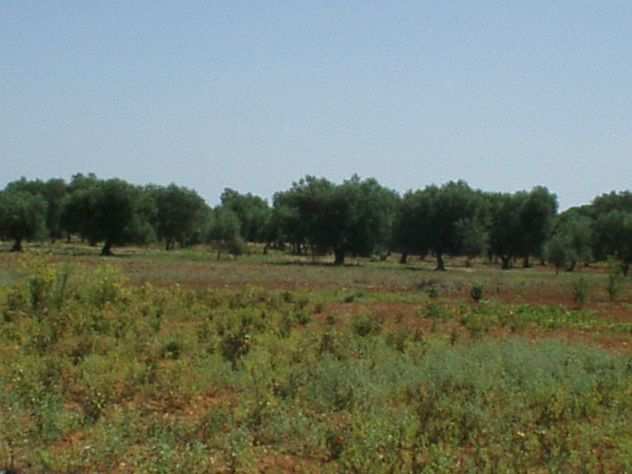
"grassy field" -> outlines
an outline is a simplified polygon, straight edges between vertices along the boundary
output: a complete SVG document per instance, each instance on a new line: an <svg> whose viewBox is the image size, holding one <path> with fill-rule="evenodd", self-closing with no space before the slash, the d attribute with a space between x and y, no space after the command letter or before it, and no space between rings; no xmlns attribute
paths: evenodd
<svg viewBox="0 0 632 474"><path fill-rule="evenodd" d="M0 467L18 472L93 473L311 472L315 473L632 472L632 288L628 281L618 282L614 292L605 264L558 275L544 266L503 271L479 261L469 268L459 259L448 261L448 272L434 272L431 260L399 265L395 256L383 263L359 259L340 269L322 261L276 253L220 260L204 248L169 252L152 249L121 249L117 257L99 258L98 250L86 246L61 244L30 248L22 257L0 250Z"/></svg>

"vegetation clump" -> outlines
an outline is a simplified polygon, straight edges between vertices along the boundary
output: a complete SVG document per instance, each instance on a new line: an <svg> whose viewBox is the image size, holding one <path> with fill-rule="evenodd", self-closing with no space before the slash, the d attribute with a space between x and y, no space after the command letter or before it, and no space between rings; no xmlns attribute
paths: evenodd
<svg viewBox="0 0 632 474"><path fill-rule="evenodd" d="M1 258L20 263L14 278L0 289L0 464L22 472L109 472L124 468L134 472L256 472L259 467L289 461L297 471L344 472L526 472L539 470L624 472L630 469L629 451L632 435L627 419L632 385L629 357L586 345L550 340L563 331L596 345L632 335L632 324L598 314L599 307L581 308L483 299L484 273L450 277L436 274L430 287L442 286L441 299L416 291L419 276L405 271L397 291L375 290L372 285L392 272L358 268L308 267L310 278L340 278L334 286L304 290L271 282L267 288L244 285L168 285L163 278L151 283L134 275L138 266L152 264L174 273L173 259L125 259L105 265L99 257L79 260L71 267L54 255L5 255ZM510 273L503 279L503 293L551 291L563 276L549 280L539 276L529 284ZM589 287L606 281L607 275L581 272ZM226 268L241 272L244 262L216 264L228 279ZM481 287L479 304L467 304L476 295ZM624 305L628 295L621 289L619 305ZM605 454L596 459L594 449Z"/></svg>

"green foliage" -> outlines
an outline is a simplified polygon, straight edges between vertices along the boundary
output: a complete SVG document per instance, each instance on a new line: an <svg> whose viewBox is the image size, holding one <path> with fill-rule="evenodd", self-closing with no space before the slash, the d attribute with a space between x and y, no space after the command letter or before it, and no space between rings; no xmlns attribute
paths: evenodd
<svg viewBox="0 0 632 474"><path fill-rule="evenodd" d="M557 211L557 197L543 187L535 187L529 192L524 191L511 194L494 194L489 196L491 217L490 238L490 249L493 254L499 256L502 260L504 269L510 268L513 258L518 257L524 257L526 263L529 256L539 254L551 232L554 218Z"/></svg>
<svg viewBox="0 0 632 474"><path fill-rule="evenodd" d="M335 283L340 289L268 290L247 286L188 289L175 284L134 284L111 266L78 263L71 271L53 260L26 256L19 278L0 293L0 463L31 472L252 472L289 461L298 472L490 472L587 471L622 472L629 470L632 434L627 418L631 408L632 374L629 357L580 345L537 341L540 336L571 329L576 334L631 334L632 325L603 318L600 313L543 305L515 305L482 299L476 306L463 301L475 280L467 275L423 280L422 289L440 287L446 292L439 301L415 290L420 273L410 274L404 291L386 294L372 290L371 269L312 267L331 283L331 271L361 285ZM525 282L505 276L503 285L514 290ZM397 312L385 312L387 301L396 301ZM362 293L350 303L342 304L345 297ZM322 315L311 317L316 305ZM242 261L229 267L238 272ZM410 314L419 307L419 319Z"/></svg>
<svg viewBox="0 0 632 474"><path fill-rule="evenodd" d="M354 333L360 337L364 337L372 335L376 335L380 333L382 329L383 323L377 318L366 315L355 315L352 321L352 328Z"/></svg>
<svg viewBox="0 0 632 474"><path fill-rule="evenodd" d="M470 259L480 256L487 251L489 243L489 235L485 223L481 218L475 219L470 218L461 220L456 223L458 238L460 242L460 253L468 257L467 264L470 265Z"/></svg>
<svg viewBox="0 0 632 474"><path fill-rule="evenodd" d="M5 320L12 320L27 312L32 312L40 317L60 312L67 302L70 291L71 276L75 270L67 264L63 265L55 265L41 257L29 256L21 259L20 263L21 269L29 275L19 284L12 287L7 295L7 306L4 313Z"/></svg>
<svg viewBox="0 0 632 474"><path fill-rule="evenodd" d="M627 275L629 266L632 262L632 211L613 210L605 214L600 214L595 223L595 244L596 254L602 257L609 256L613 256L617 258L622 262L624 275Z"/></svg>
<svg viewBox="0 0 632 474"><path fill-rule="evenodd" d="M463 316L461 322L473 338L479 338L488 333L492 328L498 324L498 320L484 310L476 310Z"/></svg>
<svg viewBox="0 0 632 474"><path fill-rule="evenodd" d="M146 240L147 226L144 221L146 214L140 212L140 207L143 203L141 190L120 179L112 179L101 181L94 177L85 183L75 186L76 190L72 191L66 200L61 218L63 225L68 232L78 232L92 243L103 241L102 255L111 255L111 249L113 245Z"/></svg>
<svg viewBox="0 0 632 474"><path fill-rule="evenodd" d="M591 288L590 282L584 277L580 277L573 280L571 286L573 294L573 299L577 305L582 306L588 301L589 296Z"/></svg>
<svg viewBox="0 0 632 474"><path fill-rule="evenodd" d="M501 259L504 268L510 268L515 258L523 258L527 267L531 256L546 257L559 269L575 270L576 265L613 256L622 260L626 275L632 260L632 252L629 248L632 206L629 191L598 196L591 205L572 208L557 216L557 196L542 186L514 193L486 193L472 189L462 180L407 192L402 196L382 186L374 179L361 179L355 175L339 184L309 176L294 183L290 189L275 194L272 208L264 199L249 193L243 194L228 188L221 194L221 205L212 211L195 191L173 184L165 187L156 185L136 186L119 179L101 180L93 174L75 174L67 184L63 179L29 180L24 178L9 183L0 194L0 238L14 240L14 250L19 250L24 242L48 237L53 240L78 235L92 245L103 242L102 255L109 255L113 246L129 244L149 245L161 239L169 250L177 243L184 246L211 242L218 251L238 255L246 252L246 242L265 243L264 251L289 249L298 254L310 253L314 258L333 252L336 263L342 264L349 255L365 257L379 255L384 258L393 250L401 252L403 264L409 254L425 255L432 252L437 259L437 269L444 269L444 255L464 255L468 266L473 258L483 254Z"/></svg>
<svg viewBox="0 0 632 474"><path fill-rule="evenodd" d="M583 215L573 209L567 211L559 216L553 239L556 247L553 251L557 256L558 264L560 259L559 255L563 250L564 254L564 261L559 266L553 261L557 268L562 265L567 265L568 271L573 271L578 263L586 263L590 262L592 258L593 236L593 220L589 217Z"/></svg>
<svg viewBox="0 0 632 474"><path fill-rule="evenodd" d="M624 278L623 271L622 267L620 263L614 259L610 258L608 261L608 273L607 290L610 301L615 301L618 297L622 291L624 286Z"/></svg>
<svg viewBox="0 0 632 474"><path fill-rule="evenodd" d="M557 273L568 264L570 259L569 252L569 242L562 236L556 235L546 243L545 254L549 262L554 265Z"/></svg>
<svg viewBox="0 0 632 474"><path fill-rule="evenodd" d="M98 308L102 308L106 305L115 303L123 300L126 294L125 285L126 279L117 267L106 265L102 265L95 270L94 275L83 288L83 296L87 302Z"/></svg>
<svg viewBox="0 0 632 474"><path fill-rule="evenodd" d="M291 190L275 195L275 208L281 216L285 234L298 247L307 244L314 255L334 251L336 264L343 264L347 254L351 253L364 256L369 256L388 246L394 217L397 198L395 193L382 187L375 179L361 180L357 175L339 185L324 180L309 176L292 185Z"/></svg>
<svg viewBox="0 0 632 474"><path fill-rule="evenodd" d="M452 317L451 313L442 305L438 303L434 302L429 302L420 311L420 315L426 318L433 320L446 320Z"/></svg>
<svg viewBox="0 0 632 474"><path fill-rule="evenodd" d="M20 180L14 181L7 184L5 190L9 192L27 193L44 200L46 204L45 232L53 240L61 237L61 221L62 204L67 191L67 187L65 181L61 179L51 179L47 181L35 180L28 180L21 178Z"/></svg>
<svg viewBox="0 0 632 474"><path fill-rule="evenodd" d="M0 191L0 238L9 239L14 240L13 251L22 251L22 242L25 240L31 240L43 237L46 232L46 213L47 205L45 200L41 196L22 191Z"/></svg>
<svg viewBox="0 0 632 474"><path fill-rule="evenodd" d="M361 291L356 291L352 293L344 296L343 301L345 303L350 303L357 302L357 301L365 296L365 293Z"/></svg>
<svg viewBox="0 0 632 474"><path fill-rule="evenodd" d="M483 286L480 284L475 284L471 287L470 294L471 298L477 303L478 303L482 300L483 296L484 290Z"/></svg>
<svg viewBox="0 0 632 474"><path fill-rule="evenodd" d="M271 211L267 202L263 199L250 193L242 194L232 189L226 188L220 196L222 208L229 210L234 213L237 217L243 238L247 241L252 242L262 242L267 241L266 230L266 226L270 218Z"/></svg>
<svg viewBox="0 0 632 474"><path fill-rule="evenodd" d="M524 200L521 204L519 216L520 221L521 233L519 240L520 244L520 251L518 255L525 257L538 254L541 249L550 235L553 227L553 220L556 215L558 206L557 200L557 196L549 191L546 187L536 186L526 195Z"/></svg>
<svg viewBox="0 0 632 474"><path fill-rule="evenodd" d="M241 235L241 227L238 216L231 210L227 208L218 207L214 210L212 223L210 227L208 239L217 251L217 258L219 259L223 250L234 256L242 255L246 249L246 245Z"/></svg>
<svg viewBox="0 0 632 474"><path fill-rule="evenodd" d="M156 230L159 238L164 241L167 250L171 250L176 242L183 246L191 242L197 229L202 225L201 220L206 217L206 205L203 199L194 191L172 184L166 187L162 187L152 190L155 201L155 210Z"/></svg>
<svg viewBox="0 0 632 474"><path fill-rule="evenodd" d="M399 217L397 222L396 239L398 249L404 252L425 254L427 250L432 250L437 259L437 269L444 269L443 256L447 254L455 254L467 247L468 255L474 255L481 252L474 248L478 245L482 246L486 239L484 230L479 222L483 201L480 193L471 189L464 181L448 183L440 187L430 185L423 190L407 193L403 198Z"/></svg>

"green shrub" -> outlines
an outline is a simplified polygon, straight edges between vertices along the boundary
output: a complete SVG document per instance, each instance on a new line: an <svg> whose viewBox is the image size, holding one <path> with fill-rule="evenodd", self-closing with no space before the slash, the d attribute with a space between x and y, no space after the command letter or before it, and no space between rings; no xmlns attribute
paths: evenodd
<svg viewBox="0 0 632 474"><path fill-rule="evenodd" d="M364 292L360 291L357 291L353 293L348 295L347 295L343 298L343 302L346 303L352 303L356 301L356 300L364 297L365 296Z"/></svg>
<svg viewBox="0 0 632 474"><path fill-rule="evenodd" d="M381 332L383 323L378 318L363 314L354 316L352 320L352 328L354 333L359 336L364 337L372 335L376 335Z"/></svg>
<svg viewBox="0 0 632 474"><path fill-rule="evenodd" d="M161 351L161 357L165 359L172 359L174 360L179 359L182 352L182 345L179 341L171 340L164 345Z"/></svg>
<svg viewBox="0 0 632 474"><path fill-rule="evenodd" d="M471 297L474 302L479 303L483 297L483 286L480 284L475 284L471 287L470 294Z"/></svg>
<svg viewBox="0 0 632 474"><path fill-rule="evenodd" d="M583 276L573 280L571 287L572 287L573 300L577 305L582 306L588 301L591 288L589 281Z"/></svg>
<svg viewBox="0 0 632 474"><path fill-rule="evenodd" d="M126 279L118 268L108 265L104 265L97 268L87 282L84 291L87 303L92 304L98 308L102 308L109 303L114 303L122 300L126 293L125 287Z"/></svg>
<svg viewBox="0 0 632 474"><path fill-rule="evenodd" d="M221 352L224 358L232 364L234 370L237 370L237 364L241 357L249 352L251 344L251 340L250 336L243 327L233 332L228 332L223 335L221 341Z"/></svg>
<svg viewBox="0 0 632 474"><path fill-rule="evenodd" d="M521 340L503 333L503 339L480 337L496 328L538 328L537 333L562 328L630 333L632 324L614 323L586 309L572 311L560 306L510 305L482 301L479 305L431 300L419 308L419 316L431 319L442 332L429 334L426 322L394 317L387 322L369 313L356 316L346 325L345 309L334 307L343 295L333 296L327 322L313 321L305 299L254 288L191 291L177 286L162 288L132 285L98 272L82 273L81 287L56 276L48 290L36 283L30 291L28 273L1 297L0 352L0 463L39 472L252 472L291 457L296 471L389 473L398 472L480 472L625 472L631 468L632 434L628 420L632 405L632 372L629 358L579 345ZM416 293L404 296L406 304L416 304L425 297ZM64 300L59 307L55 296L58 280ZM465 329L473 336L462 340Z"/></svg>
<svg viewBox="0 0 632 474"><path fill-rule="evenodd" d="M304 326L311 322L312 318L311 315L305 310L301 309L291 313L293 314L293 318L300 326Z"/></svg>
<svg viewBox="0 0 632 474"><path fill-rule="evenodd" d="M427 291L427 294L429 298L434 299L438 298L439 295L439 291L437 287L435 286L430 286Z"/></svg>
<svg viewBox="0 0 632 474"><path fill-rule="evenodd" d="M472 337L478 338L488 333L491 328L497 323L496 319L487 314L479 312L474 312L463 317L461 321L463 325L469 332Z"/></svg>
<svg viewBox="0 0 632 474"><path fill-rule="evenodd" d="M331 461L335 461L339 459L343 453L344 449L345 440L342 434L332 430L328 430L327 435L326 433L325 443L328 455L328 459Z"/></svg>
<svg viewBox="0 0 632 474"><path fill-rule="evenodd" d="M624 283L624 279L623 270L621 264L617 261L609 258L608 265L608 275L607 290L609 297L610 301L615 301L623 290Z"/></svg>
<svg viewBox="0 0 632 474"><path fill-rule="evenodd" d="M444 306L438 303L433 302L429 302L418 312L422 317L433 320L437 320L441 321L450 319L451 315L448 309Z"/></svg>
<svg viewBox="0 0 632 474"><path fill-rule="evenodd" d="M394 332L390 332L386 337L386 341L388 345L400 352L404 353L406 349L407 344L411 338L411 334L409 328L402 327Z"/></svg>

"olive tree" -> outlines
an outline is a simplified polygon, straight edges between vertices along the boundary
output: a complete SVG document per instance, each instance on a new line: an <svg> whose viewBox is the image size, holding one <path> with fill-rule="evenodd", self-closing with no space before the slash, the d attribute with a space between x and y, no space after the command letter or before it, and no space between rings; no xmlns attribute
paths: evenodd
<svg viewBox="0 0 632 474"><path fill-rule="evenodd" d="M553 239L557 238L557 242L563 242L567 259L566 266L568 271L574 271L578 262L589 264L593 255L592 251L593 239L593 219L579 213L574 210L569 210L559 216L556 223L554 231Z"/></svg>
<svg viewBox="0 0 632 474"><path fill-rule="evenodd" d="M46 203L46 209L45 226L47 230L48 237L53 241L61 237L61 220L62 204L67 192L67 185L63 179L51 179L44 181L38 179L34 180L28 180L24 178L8 183L5 190L23 192L41 197Z"/></svg>
<svg viewBox="0 0 632 474"><path fill-rule="evenodd" d="M422 190L406 192L399 203L393 230L393 247L401 253L400 261L401 265L407 263L407 259L410 254L427 255L429 248L429 243L425 233L420 232L419 223L429 214L429 210L425 208L430 205Z"/></svg>
<svg viewBox="0 0 632 474"><path fill-rule="evenodd" d="M595 223L594 229L595 237L595 244L598 254L604 256L612 256L620 260L622 264L623 273L627 276L632 259L632 212L628 212L619 210L613 210L598 217Z"/></svg>
<svg viewBox="0 0 632 474"><path fill-rule="evenodd" d="M222 252L225 251L234 256L241 255L245 249L245 243L241 235L241 226L239 218L233 211L222 206L219 206L215 208L210 216L211 222L209 226L209 234L207 239L217 251L217 260L220 260Z"/></svg>
<svg viewBox="0 0 632 474"><path fill-rule="evenodd" d="M470 267L472 258L480 256L487 250L489 239L489 234L484 219L480 218L474 218L462 219L456 223L457 232L460 243L460 253L466 257L466 266Z"/></svg>
<svg viewBox="0 0 632 474"><path fill-rule="evenodd" d="M24 240L31 240L45 236L46 232L46 202L41 196L21 191L0 191L0 237L13 240L12 251L20 252L24 249L22 245Z"/></svg>
<svg viewBox="0 0 632 474"><path fill-rule="evenodd" d="M153 190L156 209L156 228L159 239L164 240L166 250L172 249L177 241L182 246L191 239L200 221L203 217L206 204L202 198L192 190L172 184L166 187Z"/></svg>
<svg viewBox="0 0 632 474"><path fill-rule="evenodd" d="M66 229L71 232L78 232L92 243L103 242L101 255L106 256L112 255L112 246L133 242L139 240L139 229L147 228L143 224L141 215L138 211L142 196L140 189L120 179L108 179L110 180L92 182L88 185L80 187L71 193L65 203L62 220Z"/></svg>
<svg viewBox="0 0 632 474"><path fill-rule="evenodd" d="M293 185L291 189L275 197L275 208L284 210L288 235L299 245L306 243L314 254L333 252L335 265L343 265L347 255L368 256L378 252L383 252L389 245L395 216L397 197L396 193L383 187L374 179L361 179L355 175L341 184L337 185L325 179L308 176Z"/></svg>
<svg viewBox="0 0 632 474"><path fill-rule="evenodd" d="M529 256L540 254L546 242L550 235L557 210L557 198L544 187L536 187L530 192L522 191L514 193L499 193L487 195L490 214L490 228L489 232L490 244L490 252L501 259L503 269L510 269L514 258L520 257L524 258L524 266L529 266Z"/></svg>
<svg viewBox="0 0 632 474"><path fill-rule="evenodd" d="M240 222L241 234L245 240L253 242L264 242L266 233L266 223L269 217L271 210L267 202L262 198L249 193L243 194L230 188L226 188L220 197L222 207L229 209L236 215Z"/></svg>
<svg viewBox="0 0 632 474"><path fill-rule="evenodd" d="M417 221L414 229L422 235L424 243L433 253L437 261L436 270L445 271L444 255L459 254L462 248L462 223L468 221L472 222L476 220L482 205L482 200L480 194L463 181L452 181L440 186L431 185L425 188L418 197L419 211L417 215Z"/></svg>
<svg viewBox="0 0 632 474"><path fill-rule="evenodd" d="M559 274L559 270L567 265L570 259L569 254L569 243L566 236L558 234L553 236L545 245L545 256L549 262L553 265L556 271L556 274Z"/></svg>
<svg viewBox="0 0 632 474"><path fill-rule="evenodd" d="M521 233L520 241L521 247L520 255L524 260L523 266L528 268L530 256L539 254L551 234L554 219L557 213L558 204L556 195L550 192L547 188L540 186L536 186L529 192L524 195L524 200L521 204L519 214Z"/></svg>

